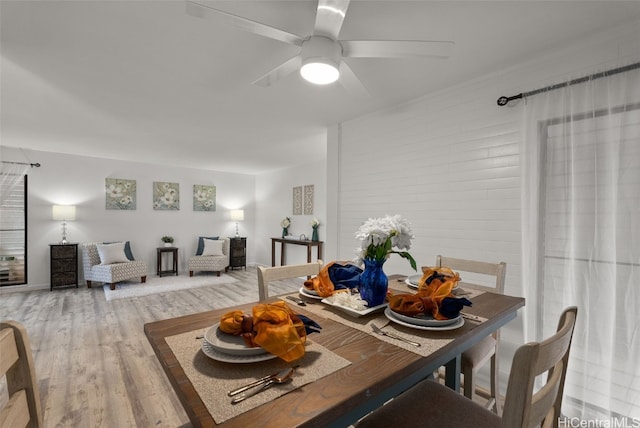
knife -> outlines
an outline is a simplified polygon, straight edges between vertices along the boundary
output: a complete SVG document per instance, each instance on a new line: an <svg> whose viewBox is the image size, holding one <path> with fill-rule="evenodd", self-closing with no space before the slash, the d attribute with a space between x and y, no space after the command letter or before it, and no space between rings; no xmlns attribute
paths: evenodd
<svg viewBox="0 0 640 428"><path fill-rule="evenodd" d="M487 321L487 318L482 317L475 315L469 314L464 312L460 312L460 314L463 318L480 323Z"/></svg>
<svg viewBox="0 0 640 428"><path fill-rule="evenodd" d="M291 296L287 296L287 299L291 300L295 302L299 305L302 306L306 306L306 304L304 300Z"/></svg>

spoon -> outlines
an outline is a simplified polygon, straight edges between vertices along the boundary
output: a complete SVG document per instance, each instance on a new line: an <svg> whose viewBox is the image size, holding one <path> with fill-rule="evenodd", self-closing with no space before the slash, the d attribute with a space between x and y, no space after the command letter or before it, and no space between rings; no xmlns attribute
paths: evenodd
<svg viewBox="0 0 640 428"><path fill-rule="evenodd" d="M238 396L231 401L231 404L236 404L240 402L269 388L275 384L282 384L288 382L291 378L296 368L291 367L283 370L277 374L271 377L265 384L250 391L242 394Z"/></svg>

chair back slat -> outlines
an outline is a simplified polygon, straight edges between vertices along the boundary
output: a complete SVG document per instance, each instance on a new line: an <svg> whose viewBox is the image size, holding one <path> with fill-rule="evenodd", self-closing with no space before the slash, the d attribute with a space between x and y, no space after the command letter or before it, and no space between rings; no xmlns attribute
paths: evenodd
<svg viewBox="0 0 640 428"><path fill-rule="evenodd" d="M0 379L5 375L9 399L5 406L0 410L0 427L6 427L42 427L42 414L30 342L26 330L21 324L14 321L2 321L0 325Z"/></svg>
<svg viewBox="0 0 640 428"><path fill-rule="evenodd" d="M259 266L258 269L259 300L264 302L268 297L268 282L307 276L318 275L323 265L323 261L319 260L317 262L302 264L271 267L265 267Z"/></svg>
<svg viewBox="0 0 640 428"><path fill-rule="evenodd" d="M502 420L502 427L521 427L552 426L560 415L560 411L564 386L564 381L571 343L577 315L577 307L569 307L562 314L557 331L554 335L540 342L535 342L523 345L515 353L509 379ZM536 377L546 372L546 380L542 388L534 392Z"/></svg>
<svg viewBox="0 0 640 428"><path fill-rule="evenodd" d="M461 274L462 283L463 287L503 294L506 272L506 263L502 262L498 263L494 263L456 258L446 257L438 255L436 259L436 267L447 267L458 272L465 272L491 276L495 277L495 286L492 287L473 283L466 281L463 274Z"/></svg>

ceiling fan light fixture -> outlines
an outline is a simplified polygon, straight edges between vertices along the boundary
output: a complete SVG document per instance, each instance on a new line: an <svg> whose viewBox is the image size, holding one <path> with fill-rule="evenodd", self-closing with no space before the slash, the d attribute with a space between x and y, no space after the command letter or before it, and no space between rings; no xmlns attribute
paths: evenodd
<svg viewBox="0 0 640 428"><path fill-rule="evenodd" d="M300 69L301 76L306 80L312 83L320 85L325 85L335 82L339 77L339 63L341 58L342 50L341 45L334 40L323 36L312 36L302 44L302 50L301 54L302 60L302 66Z"/></svg>
<svg viewBox="0 0 640 428"><path fill-rule="evenodd" d="M313 58L304 63L301 68L300 71L301 76L310 83L321 85L330 84L339 79L339 72L337 64L325 58Z"/></svg>

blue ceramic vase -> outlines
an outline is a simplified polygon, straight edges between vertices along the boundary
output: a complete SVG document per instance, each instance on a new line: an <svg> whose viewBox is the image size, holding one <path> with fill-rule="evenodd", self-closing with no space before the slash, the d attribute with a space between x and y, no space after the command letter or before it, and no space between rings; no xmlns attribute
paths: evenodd
<svg viewBox="0 0 640 428"><path fill-rule="evenodd" d="M317 227L314 227L312 233L312 241L314 242L318 242L319 240L318 232Z"/></svg>
<svg viewBox="0 0 640 428"><path fill-rule="evenodd" d="M369 308L380 305L385 301L388 288L388 279L383 270L384 261L379 261L372 259L364 259L365 268L363 272L360 276L359 287L359 291L361 298L367 302Z"/></svg>

